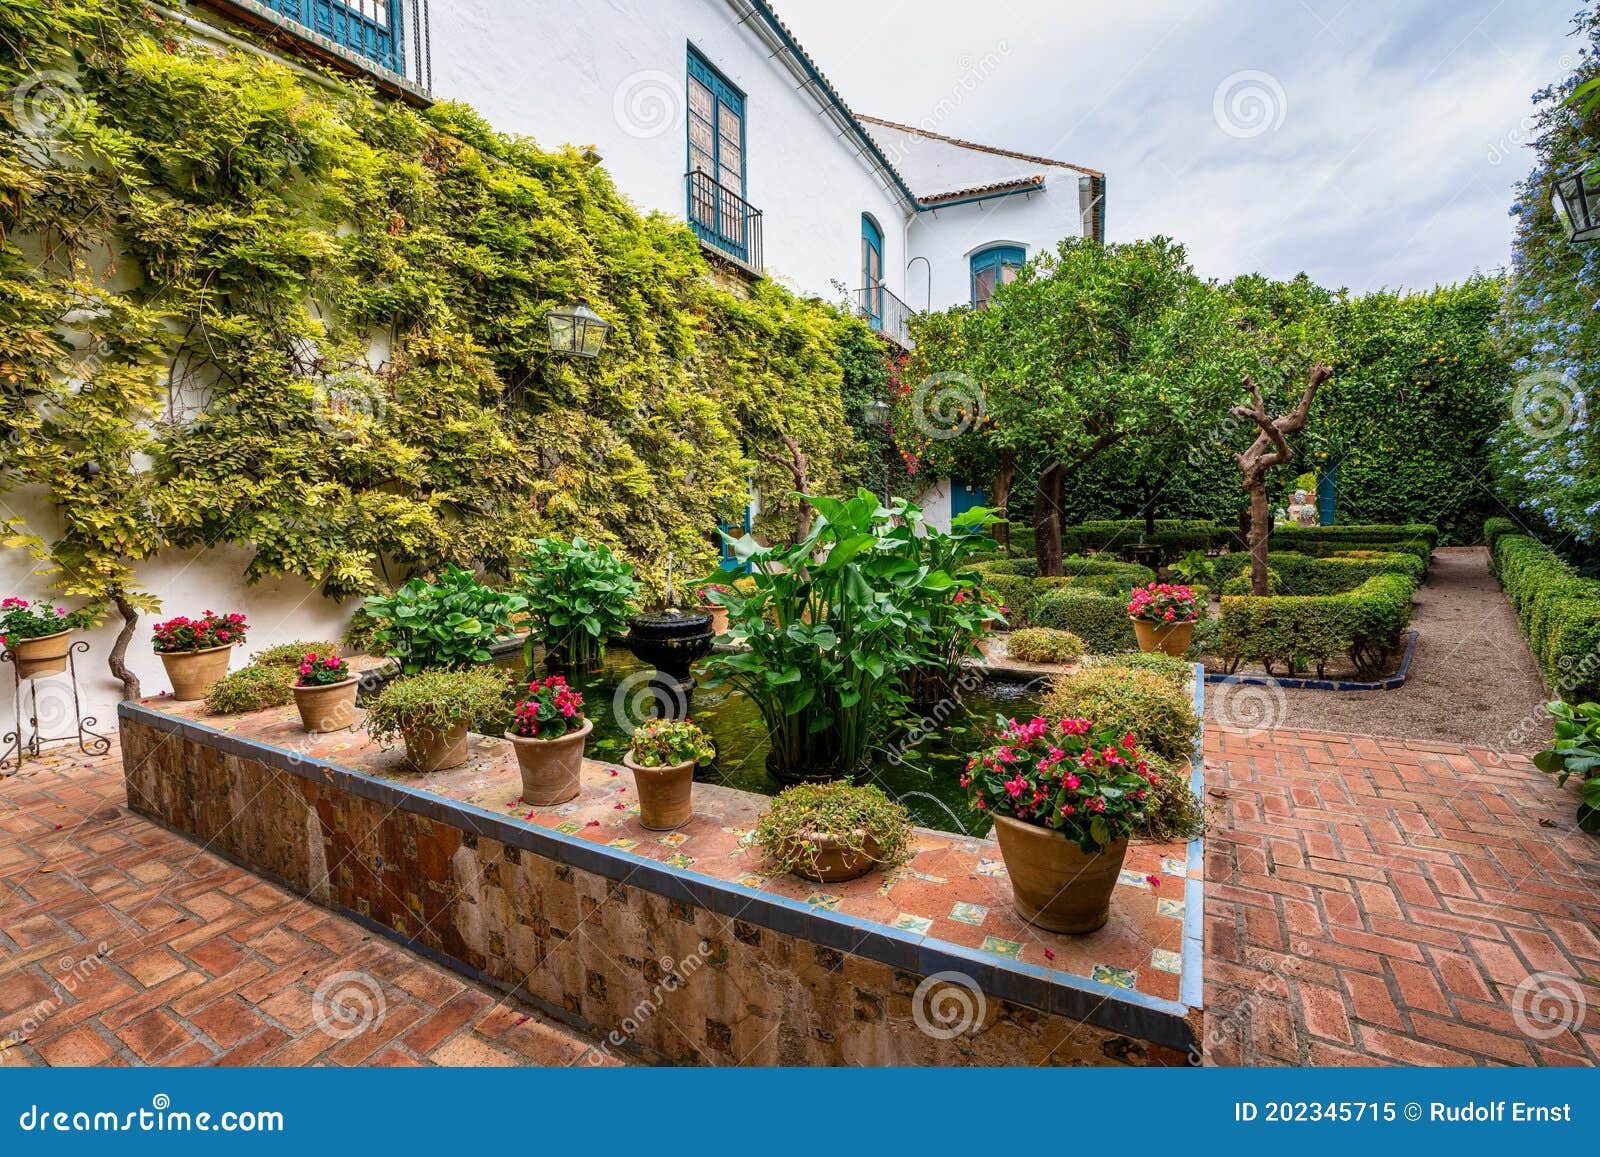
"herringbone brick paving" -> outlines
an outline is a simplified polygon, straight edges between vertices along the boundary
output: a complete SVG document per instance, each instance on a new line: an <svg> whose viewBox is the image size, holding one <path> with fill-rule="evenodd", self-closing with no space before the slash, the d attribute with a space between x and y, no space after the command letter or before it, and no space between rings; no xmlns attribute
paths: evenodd
<svg viewBox="0 0 1600 1157"><path fill-rule="evenodd" d="M1208 724L1206 782L1218 818L1207 844L1206 937L1207 1058L1209 1063L1262 1065L1469 1064L1594 1064L1600 1052L1600 843L1575 829L1576 792L1559 788L1525 759L1476 748L1349 735L1287 731L1229 732Z"/></svg>
<svg viewBox="0 0 1600 1157"><path fill-rule="evenodd" d="M575 1033L249 873L126 811L119 751L100 757L55 755L0 781L0 1065L307 1065L561 1065L610 1061Z"/></svg>

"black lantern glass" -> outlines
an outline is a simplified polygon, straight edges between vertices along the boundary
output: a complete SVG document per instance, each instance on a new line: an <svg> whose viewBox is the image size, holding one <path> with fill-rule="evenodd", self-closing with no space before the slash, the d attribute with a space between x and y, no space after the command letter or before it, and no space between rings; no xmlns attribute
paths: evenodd
<svg viewBox="0 0 1600 1157"><path fill-rule="evenodd" d="M593 311L585 299L580 298L569 310L552 310L548 316L550 349L555 353L590 358L598 356L612 326Z"/></svg>
<svg viewBox="0 0 1600 1157"><path fill-rule="evenodd" d="M1552 204L1556 216L1569 240L1578 243L1600 240L1600 173L1584 171L1574 175L1559 178L1553 183Z"/></svg>
<svg viewBox="0 0 1600 1157"><path fill-rule="evenodd" d="M867 403L863 409L863 419L868 426L881 427L886 425L892 413L892 407L885 401L878 399Z"/></svg>

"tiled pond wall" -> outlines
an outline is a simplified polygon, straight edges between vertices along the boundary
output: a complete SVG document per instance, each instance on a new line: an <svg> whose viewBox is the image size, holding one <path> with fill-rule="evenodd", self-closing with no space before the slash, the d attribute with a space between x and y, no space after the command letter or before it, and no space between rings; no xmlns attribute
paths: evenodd
<svg viewBox="0 0 1600 1157"><path fill-rule="evenodd" d="M119 710L129 803L134 810L307 897L474 978L492 984L594 1036L597 1046L654 1064L1187 1064L1201 1037L1198 998L1171 1002L1093 982L1063 982L1062 974L714 878L468 804L147 705L124 703ZM1197 950L1183 991L1199 990ZM960 973L962 988L939 979Z"/></svg>

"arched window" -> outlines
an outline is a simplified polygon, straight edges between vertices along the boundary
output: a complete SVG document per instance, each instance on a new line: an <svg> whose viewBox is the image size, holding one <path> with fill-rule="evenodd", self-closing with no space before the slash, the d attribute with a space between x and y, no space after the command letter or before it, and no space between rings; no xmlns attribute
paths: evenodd
<svg viewBox="0 0 1600 1157"><path fill-rule="evenodd" d="M868 320L872 329L881 330L883 318L883 237L881 229L869 215L863 213L861 221L862 245L862 287L859 303L859 313Z"/></svg>
<svg viewBox="0 0 1600 1157"><path fill-rule="evenodd" d="M1014 245L994 245L974 253L971 258L971 282L972 304L975 309L985 309L999 286L1012 282L1026 260L1025 249Z"/></svg>

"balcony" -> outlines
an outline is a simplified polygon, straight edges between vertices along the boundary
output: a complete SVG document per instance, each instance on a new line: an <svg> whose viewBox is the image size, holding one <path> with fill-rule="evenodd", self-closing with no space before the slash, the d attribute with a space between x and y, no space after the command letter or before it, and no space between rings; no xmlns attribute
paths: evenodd
<svg viewBox="0 0 1600 1157"><path fill-rule="evenodd" d="M369 73L382 87L409 98L426 100L431 89L431 46L428 0L204 0L211 7L261 31L286 34L277 38L284 47L346 71Z"/></svg>
<svg viewBox="0 0 1600 1157"><path fill-rule="evenodd" d="M909 331L910 322L915 313L907 304L880 284L854 291L855 306L858 315L865 320L874 331L905 350L911 350L914 344Z"/></svg>
<svg viewBox="0 0 1600 1157"><path fill-rule="evenodd" d="M762 246L762 214L731 189L719 183L703 170L696 169L686 174L687 215L689 224L704 246L747 272L759 277L764 273Z"/></svg>

